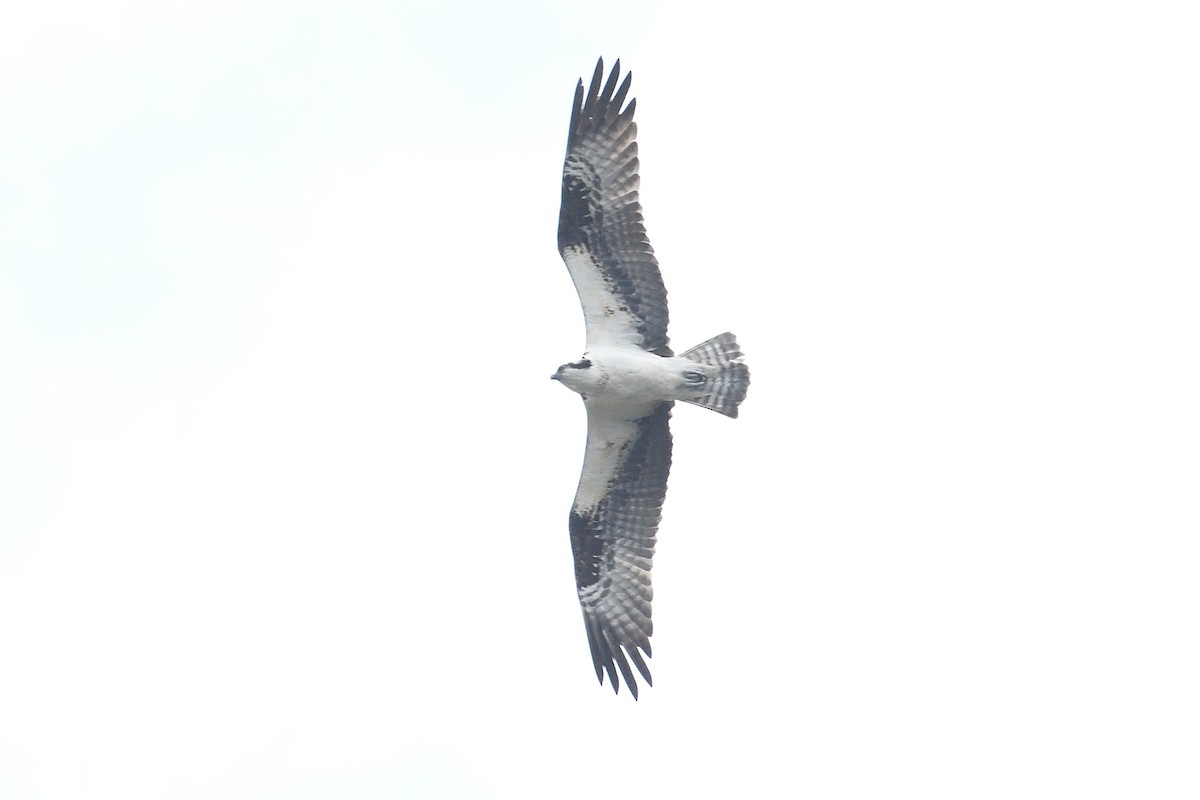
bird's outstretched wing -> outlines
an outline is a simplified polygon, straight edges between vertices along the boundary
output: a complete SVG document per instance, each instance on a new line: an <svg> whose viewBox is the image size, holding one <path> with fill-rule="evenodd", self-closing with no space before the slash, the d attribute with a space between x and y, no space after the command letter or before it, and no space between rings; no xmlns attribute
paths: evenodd
<svg viewBox="0 0 1200 800"><path fill-rule="evenodd" d="M582 80L577 83L564 166L558 238L559 248L578 291L586 323L588 348L616 344L633 344L660 355L671 355L667 334L668 314L665 288L645 230L639 198L638 151L633 99L622 109L631 84L631 73L618 85L621 64L618 59L603 87L603 60L599 60L586 94Z"/></svg>
<svg viewBox="0 0 1200 800"><path fill-rule="evenodd" d="M672 443L669 420L672 402L656 403L648 414L634 419L617 418L610 408L588 406L588 436L584 466L570 517L570 537L574 558L577 589L597 678L603 683L605 671L615 692L619 689L618 669L636 700L639 689L630 665L630 661L648 685L653 685L650 673L641 653L651 656L652 560L671 461Z"/></svg>

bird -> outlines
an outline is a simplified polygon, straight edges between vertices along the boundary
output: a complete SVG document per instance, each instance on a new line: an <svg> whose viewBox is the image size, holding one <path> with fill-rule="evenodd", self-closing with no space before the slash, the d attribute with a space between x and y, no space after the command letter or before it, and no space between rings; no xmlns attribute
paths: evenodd
<svg viewBox="0 0 1200 800"><path fill-rule="evenodd" d="M587 416L587 436L583 467L568 520L578 596L596 676L603 687L605 675L617 695L622 677L635 700L639 697L634 668L648 686L654 685L645 659L651 657L652 562L672 458L671 412L676 400L694 404L736 419L751 379L736 337L727 331L676 356L669 346L667 292L645 228L641 205L635 98L627 101L633 73L621 80L620 59L604 82L604 58L600 58L586 92L581 78L576 85L563 170L557 245L579 296L586 328L586 349L581 359L561 365L551 378L582 396Z"/></svg>

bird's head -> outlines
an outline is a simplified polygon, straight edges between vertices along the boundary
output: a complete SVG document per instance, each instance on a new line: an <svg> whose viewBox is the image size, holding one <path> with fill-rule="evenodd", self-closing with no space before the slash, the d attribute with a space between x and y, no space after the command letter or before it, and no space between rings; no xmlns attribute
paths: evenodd
<svg viewBox="0 0 1200 800"><path fill-rule="evenodd" d="M572 390L582 393L595 379L595 372L592 362L585 358L581 360L565 364L559 367L555 374L551 378L559 381Z"/></svg>

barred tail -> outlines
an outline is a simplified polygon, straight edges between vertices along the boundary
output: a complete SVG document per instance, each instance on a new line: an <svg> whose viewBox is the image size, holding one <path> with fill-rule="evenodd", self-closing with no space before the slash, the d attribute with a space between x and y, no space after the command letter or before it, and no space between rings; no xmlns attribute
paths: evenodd
<svg viewBox="0 0 1200 800"><path fill-rule="evenodd" d="M738 417L738 406L745 399L750 381L749 369L742 361L742 354L733 333L725 332L683 353L682 357L716 369L709 372L709 379L697 396L683 399L733 418Z"/></svg>

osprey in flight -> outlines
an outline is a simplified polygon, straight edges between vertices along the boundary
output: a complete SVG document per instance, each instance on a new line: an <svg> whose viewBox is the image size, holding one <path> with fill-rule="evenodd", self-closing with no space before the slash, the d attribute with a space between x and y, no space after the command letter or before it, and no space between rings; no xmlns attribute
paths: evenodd
<svg viewBox="0 0 1200 800"><path fill-rule="evenodd" d="M621 62L617 61L603 86L603 60L599 60L587 92L581 79L576 88L563 173L558 246L578 292L586 324L587 350L581 360L562 365L552 377L582 396L589 421L583 469L568 522L578 592L596 675L603 685L605 671L615 692L619 690L618 670L636 700L639 689L629 662L651 686L651 675L642 654L651 656L651 565L671 461L672 441L668 419L676 399L735 417L749 387L749 372L734 336L726 332L675 357L668 344L666 291L644 227L640 200L634 99L625 104L632 75L618 85Z"/></svg>

